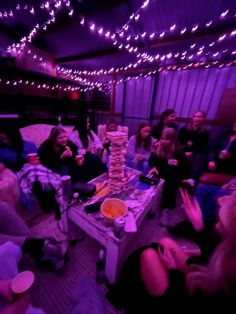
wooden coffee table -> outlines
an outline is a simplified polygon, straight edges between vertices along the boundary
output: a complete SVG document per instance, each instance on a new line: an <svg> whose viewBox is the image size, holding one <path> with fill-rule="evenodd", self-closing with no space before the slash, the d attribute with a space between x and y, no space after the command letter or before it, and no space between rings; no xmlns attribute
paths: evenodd
<svg viewBox="0 0 236 314"><path fill-rule="evenodd" d="M105 276L110 283L114 283L116 280L122 263L129 253L130 242L134 234L135 233L129 233L123 232L121 237L117 238L114 234L113 230L113 226L110 221L103 217L100 212L92 214L87 214L84 210L84 206L96 200L96 196L95 196L87 202L80 205L74 205L68 212L69 219L83 230L89 235L103 245L106 253L105 268ZM139 189L139 185L138 178L141 172L127 167L126 171L127 179L126 187L122 193L114 195L108 194L107 197L114 197L122 199L129 202L130 205L133 199L136 207L130 210L133 214L137 227L137 233L140 226L148 212L154 212L158 210L160 199L160 195L162 190L163 180L156 186L150 186L150 188L143 190ZM103 174L90 182L95 184L102 183L106 184L108 178L107 174Z"/></svg>

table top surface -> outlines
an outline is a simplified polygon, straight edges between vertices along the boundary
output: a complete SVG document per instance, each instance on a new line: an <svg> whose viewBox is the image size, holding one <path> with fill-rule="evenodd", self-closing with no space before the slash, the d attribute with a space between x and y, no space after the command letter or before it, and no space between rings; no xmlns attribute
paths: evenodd
<svg viewBox="0 0 236 314"><path fill-rule="evenodd" d="M160 184L152 186L139 182L140 171L127 167L125 170L126 183L124 188L121 192L117 194L113 194L110 192L104 197L99 197L95 194L94 196L84 203L75 205L70 209L69 213L69 217L76 223L76 219L77 215L78 215L87 221L92 225L98 230L103 233L114 238L113 228L113 224L112 220L105 218L100 211L95 213L89 214L85 213L84 207L89 204L109 198L118 198L124 201L128 208L128 212L132 212L135 222L138 223L139 218L146 209L157 195L161 185L162 180L160 180ZM102 175L89 182L100 186L100 188L97 195L101 189L107 187L108 178L108 174L106 173Z"/></svg>

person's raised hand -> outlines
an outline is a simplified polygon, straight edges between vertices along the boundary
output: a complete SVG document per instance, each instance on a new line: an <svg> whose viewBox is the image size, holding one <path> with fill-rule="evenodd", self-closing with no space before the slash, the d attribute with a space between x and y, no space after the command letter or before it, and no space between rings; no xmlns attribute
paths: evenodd
<svg viewBox="0 0 236 314"><path fill-rule="evenodd" d="M174 249L163 247L165 246L160 246L158 250L158 252L162 262L167 270L171 269L175 269L177 268L175 256L176 253L175 253Z"/></svg>
<svg viewBox="0 0 236 314"><path fill-rule="evenodd" d="M180 191L183 202L183 207L185 211L185 212L196 231L201 231L204 227L204 225L202 213L201 209L197 200L194 196L192 200L186 189L180 188Z"/></svg>
<svg viewBox="0 0 236 314"><path fill-rule="evenodd" d="M69 157L73 156L72 155L72 154L71 150L66 149L61 155L60 158L63 159Z"/></svg>

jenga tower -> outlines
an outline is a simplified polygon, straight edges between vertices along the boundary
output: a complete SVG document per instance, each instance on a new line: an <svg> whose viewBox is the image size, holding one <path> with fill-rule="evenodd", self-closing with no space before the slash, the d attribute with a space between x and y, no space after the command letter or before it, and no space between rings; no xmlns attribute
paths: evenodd
<svg viewBox="0 0 236 314"><path fill-rule="evenodd" d="M111 142L111 146L110 150L111 152L109 162L109 176L108 185L112 193L119 193L123 188L125 181L124 168L125 170L124 162L125 164L125 157L127 148L128 138L127 134L120 132L109 132L107 133L107 137Z"/></svg>

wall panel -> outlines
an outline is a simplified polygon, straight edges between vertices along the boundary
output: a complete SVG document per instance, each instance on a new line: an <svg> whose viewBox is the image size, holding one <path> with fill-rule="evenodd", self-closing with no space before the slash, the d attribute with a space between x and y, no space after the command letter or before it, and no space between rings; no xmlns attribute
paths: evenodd
<svg viewBox="0 0 236 314"><path fill-rule="evenodd" d="M159 73L155 76L144 78L132 79L118 85L116 92L116 112L119 112L124 104L124 122L132 124L131 129L135 129L139 121L149 118L152 103L154 107L153 109L154 115L158 115L167 108L175 108L178 117L191 117L198 109L205 111L209 119L215 119L216 115L223 93L226 88L236 88L236 67L225 67L221 68L216 68L200 69L181 71L171 71ZM157 82L157 91L153 93L154 82ZM126 89L124 94L124 84ZM132 123L132 118L136 119Z"/></svg>

